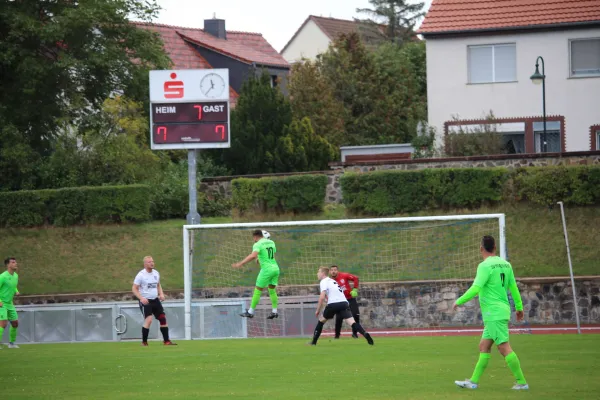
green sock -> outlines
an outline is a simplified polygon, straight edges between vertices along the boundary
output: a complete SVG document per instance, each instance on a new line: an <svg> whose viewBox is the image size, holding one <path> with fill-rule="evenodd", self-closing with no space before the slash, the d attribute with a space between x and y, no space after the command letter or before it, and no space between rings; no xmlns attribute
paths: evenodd
<svg viewBox="0 0 600 400"><path fill-rule="evenodd" d="M251 302L250 310L254 311L260 299L262 291L255 288L254 291L254 293Z"/></svg>
<svg viewBox="0 0 600 400"><path fill-rule="evenodd" d="M524 375L521 369L520 362L515 352L513 352L508 355L505 358L508 367L511 371L515 377L518 384L526 384L526 379L525 381Z"/></svg>
<svg viewBox="0 0 600 400"><path fill-rule="evenodd" d="M14 327L11 325L9 330L10 342L10 343L14 343L16 341L17 333L17 329L19 328Z"/></svg>
<svg viewBox="0 0 600 400"><path fill-rule="evenodd" d="M471 379L470 377L470 381L474 383L478 383L480 379L488 364L491 354L489 353L480 353L478 362L477 363L474 370Z"/></svg>
<svg viewBox="0 0 600 400"><path fill-rule="evenodd" d="M278 300L276 289L273 289L269 288L268 290L272 305L273 311L273 312L277 312Z"/></svg>

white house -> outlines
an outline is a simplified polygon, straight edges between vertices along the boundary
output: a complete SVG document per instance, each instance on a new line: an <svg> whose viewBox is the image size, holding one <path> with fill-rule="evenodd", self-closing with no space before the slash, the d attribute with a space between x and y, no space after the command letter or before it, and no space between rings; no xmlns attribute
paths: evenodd
<svg viewBox="0 0 600 400"><path fill-rule="evenodd" d="M310 15L304 22L280 52L288 63L294 63L305 59L314 60L316 56L326 51L330 43L342 34L347 34L355 32L363 34L369 29L361 23L354 21L321 17Z"/></svg>
<svg viewBox="0 0 600 400"><path fill-rule="evenodd" d="M485 123L484 117L491 109L500 123L498 130L506 142L512 144L506 152L529 153L542 151L543 123L542 85L535 85L530 78L535 73L537 56L542 56L545 73L546 136L547 152L600 150L600 0L565 1L555 0L461 0L434 0L418 32L425 37L427 49L428 117L430 125L438 128L438 140L458 129ZM542 74L542 60L538 69Z"/></svg>

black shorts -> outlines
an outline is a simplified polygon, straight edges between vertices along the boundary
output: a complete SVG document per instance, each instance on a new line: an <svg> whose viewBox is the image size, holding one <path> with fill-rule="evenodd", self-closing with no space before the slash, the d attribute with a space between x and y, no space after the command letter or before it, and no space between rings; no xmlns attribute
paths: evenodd
<svg viewBox="0 0 600 400"><path fill-rule="evenodd" d="M157 320L161 314L164 314L164 310L160 301L157 297L156 299L148 299L148 304L144 305L139 300L139 306L141 311L144 318L154 315Z"/></svg>
<svg viewBox="0 0 600 400"><path fill-rule="evenodd" d="M330 319L337 315L344 319L352 318L352 314L348 302L338 302L334 303L328 304L323 312L323 317L329 320Z"/></svg>
<svg viewBox="0 0 600 400"><path fill-rule="evenodd" d="M351 313L352 313L352 317L356 318L360 316L359 306L357 301L356 298L350 298L352 299L347 299ZM340 319L342 318L339 314L336 318L336 319Z"/></svg>

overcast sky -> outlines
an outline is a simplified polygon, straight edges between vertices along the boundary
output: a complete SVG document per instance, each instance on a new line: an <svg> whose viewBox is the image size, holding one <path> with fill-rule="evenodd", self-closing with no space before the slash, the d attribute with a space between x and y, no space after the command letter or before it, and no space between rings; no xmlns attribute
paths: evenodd
<svg viewBox="0 0 600 400"><path fill-rule="evenodd" d="M157 0L163 9L155 22L186 27L202 28L204 19L212 18L215 13L217 18L226 19L226 30L254 32L261 33L277 51L281 51L284 46L309 15L347 19L360 16L355 12L356 8L370 8L369 0L218 0L209 1L203 0ZM425 11L429 6L432 0L426 0Z"/></svg>

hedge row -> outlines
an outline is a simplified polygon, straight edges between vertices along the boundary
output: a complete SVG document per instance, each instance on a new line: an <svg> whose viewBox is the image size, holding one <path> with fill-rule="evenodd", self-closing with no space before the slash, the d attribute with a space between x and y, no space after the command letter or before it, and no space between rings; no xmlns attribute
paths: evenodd
<svg viewBox="0 0 600 400"><path fill-rule="evenodd" d="M232 180L233 207L242 214L251 211L280 213L285 212L317 212L322 210L325 198L327 181L327 175L298 175L280 178L274 177L268 177L256 179L240 178Z"/></svg>
<svg viewBox="0 0 600 400"><path fill-rule="evenodd" d="M470 208L505 201L516 201L527 200L540 205L551 206L559 201L578 206L600 204L600 166L577 166L571 167L560 166L556 167L522 168L510 171L504 168L430 169L415 171L378 171L370 173L348 173L340 177L344 202L352 212L379 215L386 215L438 208Z"/></svg>
<svg viewBox="0 0 600 400"><path fill-rule="evenodd" d="M81 187L50 190L20 191L12 192L0 192L0 227L29 227L47 224L59 226L93 223L136 222L150 220L150 191L148 186L144 185L121 186Z"/></svg>

